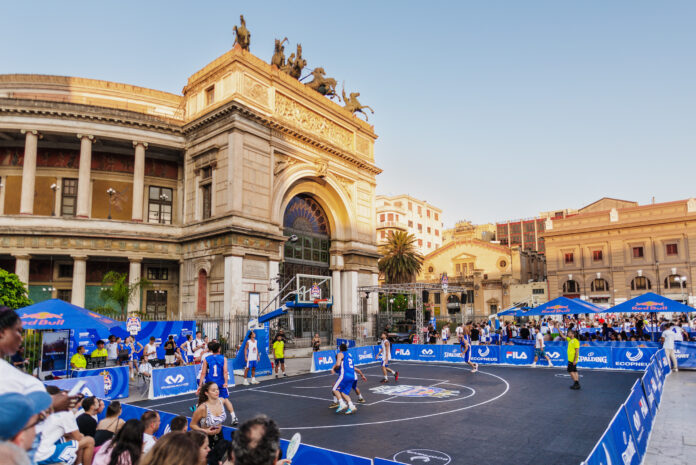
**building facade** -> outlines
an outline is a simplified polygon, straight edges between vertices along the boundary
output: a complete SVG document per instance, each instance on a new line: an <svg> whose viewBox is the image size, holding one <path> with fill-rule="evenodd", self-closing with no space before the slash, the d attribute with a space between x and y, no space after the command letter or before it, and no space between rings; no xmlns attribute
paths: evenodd
<svg viewBox="0 0 696 465"><path fill-rule="evenodd" d="M560 219L549 220L544 236L546 243L547 271L551 299L561 295L583 298L601 306L610 307L649 291L693 305L694 301L693 274L696 270L696 199L691 199L665 203L595 210Z"/></svg>
<svg viewBox="0 0 696 465"><path fill-rule="evenodd" d="M407 195L387 196L379 195L375 197L376 207L377 235L378 245L386 242L390 232L397 231L404 231L416 238L417 249L423 256L439 248L442 244L443 223L442 218L442 210L426 202Z"/></svg>
<svg viewBox="0 0 696 465"><path fill-rule="evenodd" d="M243 315L264 308L282 285L298 273L333 277L334 312L358 313L357 286L377 284L374 191L379 170L374 162L374 128L310 88L237 46L192 75L180 95L121 84L87 79L36 75L1 75L0 84L0 267L17 273L35 302L55 297L92 309L107 305L98 298L103 276L107 271L127 272L131 283L145 276L153 284L129 303L129 309L162 318ZM366 306L376 311L376 298Z"/></svg>
<svg viewBox="0 0 696 465"><path fill-rule="evenodd" d="M496 240L496 225L491 223L476 225L473 224L469 221L460 221L455 224L454 228L444 230L442 234L442 241L443 245L456 238L478 239L483 241L490 242Z"/></svg>

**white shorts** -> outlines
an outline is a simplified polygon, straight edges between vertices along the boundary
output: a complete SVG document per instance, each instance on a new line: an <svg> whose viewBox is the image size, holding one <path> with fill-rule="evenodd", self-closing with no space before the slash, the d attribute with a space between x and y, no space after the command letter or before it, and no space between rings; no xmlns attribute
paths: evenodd
<svg viewBox="0 0 696 465"><path fill-rule="evenodd" d="M174 364L176 361L176 356L174 355L165 355L165 364Z"/></svg>
<svg viewBox="0 0 696 465"><path fill-rule="evenodd" d="M144 362L139 365L139 372L141 373L150 375L152 372L152 365L147 361Z"/></svg>

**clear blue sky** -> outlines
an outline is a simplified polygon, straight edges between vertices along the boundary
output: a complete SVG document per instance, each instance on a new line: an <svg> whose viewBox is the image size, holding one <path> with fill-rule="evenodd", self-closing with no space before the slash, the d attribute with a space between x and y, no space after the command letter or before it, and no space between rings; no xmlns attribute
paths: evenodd
<svg viewBox="0 0 696 465"><path fill-rule="evenodd" d="M580 207L605 195L647 203L696 196L696 1L593 0L589 1L366 1L332 2L244 1L140 1L49 1L9 2L3 6L0 33L0 73L34 73L79 76L127 83L179 93L190 75L230 48L239 14L244 13L251 35L251 52L269 62L275 38L289 37L292 46L301 41L309 68L320 66L377 111L370 119L379 135L375 161L385 172L378 177L378 193L408 193L442 208L446 226L465 218L477 223L537 215L538 211Z"/></svg>

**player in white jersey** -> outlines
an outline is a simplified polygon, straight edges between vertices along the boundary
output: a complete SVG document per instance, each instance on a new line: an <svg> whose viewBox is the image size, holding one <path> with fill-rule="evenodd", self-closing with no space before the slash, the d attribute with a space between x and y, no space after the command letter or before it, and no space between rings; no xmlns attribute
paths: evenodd
<svg viewBox="0 0 696 465"><path fill-rule="evenodd" d="M256 340L254 331L250 331L248 340L244 348L245 361L244 380L243 385L250 385L247 377L250 369L251 369L251 384L260 384L255 378L255 373L257 364L260 360L260 354L258 350L258 341Z"/></svg>
<svg viewBox="0 0 696 465"><path fill-rule="evenodd" d="M395 377L395 381L398 381L398 372L388 368L388 364L391 358L390 347L390 343L387 337L387 333L382 331L381 338L380 349L378 355L377 353L377 358L381 360L381 366L384 378L381 383L388 383L388 377L387 372L391 373Z"/></svg>

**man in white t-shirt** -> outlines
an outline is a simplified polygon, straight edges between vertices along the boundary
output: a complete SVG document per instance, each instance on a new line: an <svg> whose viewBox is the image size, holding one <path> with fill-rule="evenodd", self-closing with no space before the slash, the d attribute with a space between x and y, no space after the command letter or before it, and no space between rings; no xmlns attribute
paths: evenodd
<svg viewBox="0 0 696 465"><path fill-rule="evenodd" d="M549 366L552 366L552 363L549 357L544 350L545 346L544 341L544 337L540 330L540 326L534 326L535 340L535 351L534 360L532 366L536 366L538 358L543 357L547 360Z"/></svg>
<svg viewBox="0 0 696 465"><path fill-rule="evenodd" d="M463 335L463 328L464 324L462 323L461 325L457 326L455 330L457 341L458 344Z"/></svg>
<svg viewBox="0 0 696 465"><path fill-rule="evenodd" d="M668 323L666 328L662 334L661 340L671 367L676 373L678 370L678 366L676 357L675 352L675 347L676 333L672 329L672 323Z"/></svg>
<svg viewBox="0 0 696 465"><path fill-rule="evenodd" d="M110 335L108 338L108 342L105 347L107 351L107 365L113 366L117 364L118 354L118 346L115 335Z"/></svg>
<svg viewBox="0 0 696 465"><path fill-rule="evenodd" d="M152 370L153 369L152 362L157 359L157 351L156 353L157 346L155 337L150 337L150 342L145 345L143 352L143 359L139 366L139 372L145 376L151 376Z"/></svg>
<svg viewBox="0 0 696 465"><path fill-rule="evenodd" d="M155 411L147 411L142 415L140 419L144 426L143 443L143 454L145 454L155 445L156 441L154 435L158 430L160 426L160 419L159 414Z"/></svg>
<svg viewBox="0 0 696 465"><path fill-rule="evenodd" d="M442 344L446 345L448 343L449 335L449 327L448 325L444 325L441 332L441 336Z"/></svg>

